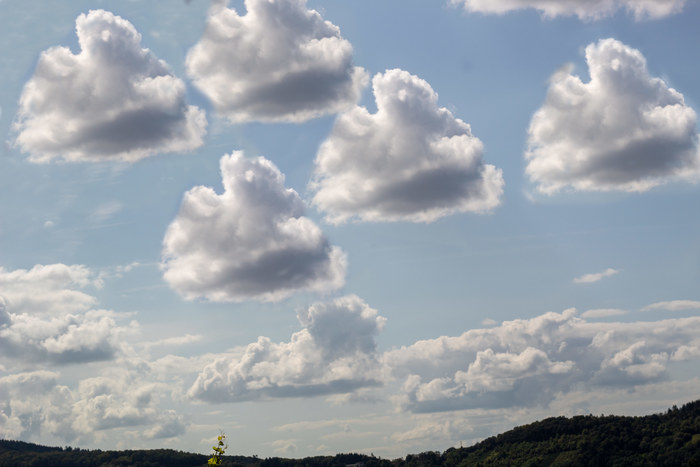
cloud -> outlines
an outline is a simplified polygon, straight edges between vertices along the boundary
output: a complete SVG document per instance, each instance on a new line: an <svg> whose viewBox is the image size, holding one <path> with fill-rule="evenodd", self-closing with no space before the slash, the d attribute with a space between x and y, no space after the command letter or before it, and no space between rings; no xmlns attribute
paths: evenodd
<svg viewBox="0 0 700 467"><path fill-rule="evenodd" d="M211 402L232 402L270 398L301 397L354 392L358 388L380 386L380 367L377 359L375 337L384 327L385 319L359 298L351 295L325 303L317 303L298 313L299 321L305 326L302 330L293 334L289 342L274 343L265 337L260 337L257 342L248 345L241 356L234 358L228 356L217 359L202 370L189 392L189 396Z"/></svg>
<svg viewBox="0 0 700 467"><path fill-rule="evenodd" d="M0 296L4 297L7 306L15 313L49 314L84 311L88 309L96 303L95 297L75 289L98 285L98 278L86 267L82 265L67 265L58 263L47 265L36 265L29 270L21 269L10 271L0 266Z"/></svg>
<svg viewBox="0 0 700 467"><path fill-rule="evenodd" d="M278 121L301 122L326 114L336 113L354 104L358 100L367 80L366 72L361 68L352 66L352 48L349 42L342 38L338 27L323 19L317 11L306 9L306 0L271 1L263 0L245 0L247 14L241 16L234 10L226 7L228 1L216 2L212 5L205 31L201 39L189 52L186 59L187 71L196 86L211 100L218 112L234 123L253 121Z"/></svg>
<svg viewBox="0 0 700 467"><path fill-rule="evenodd" d="M502 14L512 11L524 9L535 9L541 12L545 17L568 16L576 15L582 20L598 20L612 15L617 11L623 9L633 14L636 20L651 19L657 19L681 12L687 0L591 0L587 1L575 0L560 0L556 1L544 0L449 0L451 4L463 6L466 11L490 14Z"/></svg>
<svg viewBox="0 0 700 467"><path fill-rule="evenodd" d="M700 301L684 300L673 300L671 301L666 301L654 303L646 306L641 309L641 311L664 310L673 311L692 310L696 309L700 309Z"/></svg>
<svg viewBox="0 0 700 467"><path fill-rule="evenodd" d="M601 318L617 316L627 314L627 310L617 309L591 309L582 313L581 316L583 318Z"/></svg>
<svg viewBox="0 0 700 467"><path fill-rule="evenodd" d="M617 387L630 389L668 379L668 362L693 359L700 355L700 317L650 322L617 323L589 322L577 317L574 308L560 313L548 313L531 319L507 321L494 328L470 330L457 337L445 337L417 342L410 346L389 351L384 356L385 365L403 384L401 392L395 399L401 408L416 413L482 408L487 409L547 406L554 398L575 390Z"/></svg>
<svg viewBox="0 0 700 467"><path fill-rule="evenodd" d="M163 243L162 265L165 280L182 296L190 300L202 297L210 301L227 302L254 299L268 301L280 300L299 290L325 291L338 288L343 285L346 266L346 255L337 247L331 246L319 228L309 219L304 216L304 204L295 190L284 188L284 177L273 163L261 157L254 160L246 160L240 151L221 157L220 165L223 179L224 192L220 195L210 188L199 186L188 191L185 195L178 215L168 228Z"/></svg>
<svg viewBox="0 0 700 467"><path fill-rule="evenodd" d="M607 268L607 269L599 273L595 273L585 274L579 277L573 279L573 283L577 284L586 283L592 283L597 282L603 279L603 278L612 276L617 274L621 271L611 268Z"/></svg>
<svg viewBox="0 0 700 467"><path fill-rule="evenodd" d="M158 59L147 49L141 47L141 36L129 22L104 10L93 10L76 18L76 30L81 50L75 55L66 47L52 47L41 54L34 74L23 89L14 130L16 134L15 145L28 154L30 162L43 163L58 159L73 162L115 160L132 162L157 153L184 152L201 146L206 124L204 112L196 107L185 105L185 84L171 73L166 63Z"/></svg>
<svg viewBox="0 0 700 467"><path fill-rule="evenodd" d="M683 96L660 79L649 75L644 58L640 52L614 39L605 39L586 47L586 57L591 81L585 83L568 68L559 71L552 78L545 103L532 117L529 130L526 173L541 193L551 194L566 188L583 191L646 191L655 186L674 180L697 180L700 176L700 154L696 127L697 117L695 111L684 103Z"/></svg>
<svg viewBox="0 0 700 467"><path fill-rule="evenodd" d="M174 437L184 433L187 424L184 417L169 409L164 411L158 407L162 396L168 392L168 385L151 382L139 372L121 368L113 368L111 376L97 376L81 380L75 389L62 384L59 372L37 371L21 373L0 377L0 414L0 437L30 439L49 434L67 442L78 441L86 443L98 437L100 431L129 427L143 427L143 437L150 439Z"/></svg>
<svg viewBox="0 0 700 467"><path fill-rule="evenodd" d="M76 265L53 264L35 266L29 270L18 269L10 272L0 267L0 343L3 349L3 357L17 365L21 366L27 362L57 364L78 363L113 359L121 349L124 338L133 332L137 325L121 326L117 323L118 315L110 311L90 309L96 302L96 298L76 289L90 285L95 286L99 284L98 276L84 266Z"/></svg>
<svg viewBox="0 0 700 467"><path fill-rule="evenodd" d="M469 125L452 115L450 111L437 105L438 96L427 82L402 70L394 69L374 76L372 83L378 111L371 115L365 107L356 107L339 115L329 138L321 145L316 158L314 176L309 187L314 191L313 204L326 213L329 222L340 223L353 219L378 222L402 221L429 222L453 213L487 211L499 205L504 183L501 170L482 162L483 145L479 139L473 136Z"/></svg>

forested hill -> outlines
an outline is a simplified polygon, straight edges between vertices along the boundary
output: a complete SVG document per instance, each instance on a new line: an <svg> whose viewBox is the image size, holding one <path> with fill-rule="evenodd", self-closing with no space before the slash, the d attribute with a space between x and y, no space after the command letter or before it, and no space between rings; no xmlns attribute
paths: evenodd
<svg viewBox="0 0 700 467"><path fill-rule="evenodd" d="M221 465L236 466L336 466L354 465L377 466L430 466L435 465L458 466L498 465L539 466L557 465L586 466L630 465L639 466L700 466L700 399L678 408L674 406L665 413L640 417L608 416L576 416L572 418L555 417L519 427L466 448L451 448L444 452L431 451L391 460L358 454L343 454L296 459L225 456ZM17 441L0 440L0 466L205 466L208 456L163 449L147 450L108 451L53 448Z"/></svg>

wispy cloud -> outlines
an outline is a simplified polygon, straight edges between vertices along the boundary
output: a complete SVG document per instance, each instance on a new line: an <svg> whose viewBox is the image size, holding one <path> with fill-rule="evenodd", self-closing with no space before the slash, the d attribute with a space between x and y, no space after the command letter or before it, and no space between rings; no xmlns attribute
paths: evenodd
<svg viewBox="0 0 700 467"><path fill-rule="evenodd" d="M608 268L602 272L596 273L592 273L583 275L573 279L573 283L577 284L586 283L592 283L597 282L603 279L603 278L612 276L617 274L621 271L612 268Z"/></svg>
<svg viewBox="0 0 700 467"><path fill-rule="evenodd" d="M611 308L603 308L599 309L590 309L582 313L580 317L587 318L602 318L622 315L627 314L626 310Z"/></svg>
<svg viewBox="0 0 700 467"><path fill-rule="evenodd" d="M646 306L641 309L641 311L665 310L672 311L680 311L685 310L700 309L700 301L686 300L673 300L671 301L664 301L651 304Z"/></svg>

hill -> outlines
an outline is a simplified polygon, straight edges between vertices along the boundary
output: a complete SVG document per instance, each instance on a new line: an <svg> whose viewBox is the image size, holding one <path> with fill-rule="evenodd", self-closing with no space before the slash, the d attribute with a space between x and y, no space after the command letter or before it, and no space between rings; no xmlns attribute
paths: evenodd
<svg viewBox="0 0 700 467"><path fill-rule="evenodd" d="M296 459L225 456L222 465L231 466L289 467L294 466L344 466L348 465L381 466L488 466L505 465L532 466L685 466L700 467L700 400L683 405L680 409L674 406L665 413L637 417L617 416L596 416L554 417L516 428L466 448L451 448L443 452L430 451L391 460L359 454L343 454ZM48 447L20 441L0 440L0 466L174 466L191 467L205 465L209 456L165 449L145 450L107 451Z"/></svg>

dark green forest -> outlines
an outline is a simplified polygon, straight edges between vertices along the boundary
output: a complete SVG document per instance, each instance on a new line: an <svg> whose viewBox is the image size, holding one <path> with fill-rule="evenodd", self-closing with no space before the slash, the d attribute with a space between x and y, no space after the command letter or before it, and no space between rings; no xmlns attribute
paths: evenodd
<svg viewBox="0 0 700 467"><path fill-rule="evenodd" d="M224 455L221 466L285 466L368 466L547 466L687 466L700 467L700 400L683 405L680 409L672 406L667 412L639 417L617 416L596 416L554 417L519 427L465 448L450 448L443 452L430 451L391 460L360 454L341 454L300 459L270 458ZM205 466L210 456L166 449L113 451L89 450L74 448L47 447L20 441L0 440L0 466L149 466Z"/></svg>

